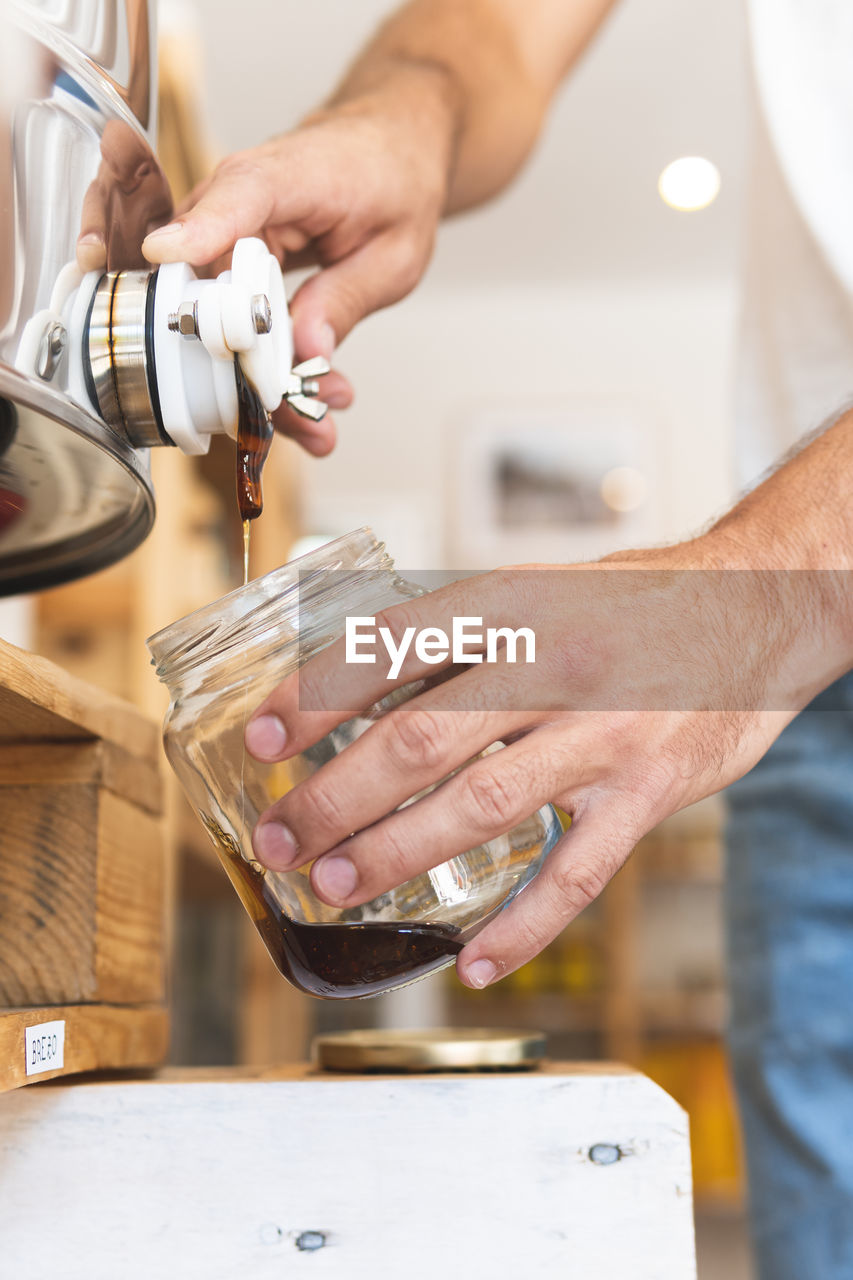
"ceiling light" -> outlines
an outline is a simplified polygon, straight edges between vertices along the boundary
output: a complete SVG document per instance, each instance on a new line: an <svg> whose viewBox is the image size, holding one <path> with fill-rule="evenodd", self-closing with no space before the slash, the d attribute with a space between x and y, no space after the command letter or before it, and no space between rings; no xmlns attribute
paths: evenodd
<svg viewBox="0 0 853 1280"><path fill-rule="evenodd" d="M642 473L632 467L620 466L607 471L601 482L600 490L603 501L611 510L621 513L626 513L636 510L643 505L647 497L648 489L646 480Z"/></svg>
<svg viewBox="0 0 853 1280"><path fill-rule="evenodd" d="M663 201L672 208L682 211L696 211L707 207L714 201L720 189L721 178L718 168L706 158L694 156L680 158L668 164L661 174L658 183L658 191Z"/></svg>

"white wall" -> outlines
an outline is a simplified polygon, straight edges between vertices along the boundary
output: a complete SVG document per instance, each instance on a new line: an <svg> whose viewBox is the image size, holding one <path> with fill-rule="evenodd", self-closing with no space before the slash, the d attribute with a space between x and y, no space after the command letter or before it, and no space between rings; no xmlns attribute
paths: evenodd
<svg viewBox="0 0 853 1280"><path fill-rule="evenodd" d="M638 431L647 433L650 460L659 444L667 462L661 503L653 516L652 539L659 540L695 529L726 503L730 495L728 390L735 295L728 283L687 286L564 289L539 287L449 291L429 287L392 310L381 313L355 331L341 351L340 364L358 388L357 404L341 418L339 447L327 460L303 463L305 516L314 528L333 534L362 523L372 524L403 566L490 567L461 561L459 546L449 545L443 531L452 523L453 471L465 425L479 409L504 402L517 406L520 421L541 407L619 401L634 406ZM411 522L424 526L421 552Z"/></svg>
<svg viewBox="0 0 853 1280"><path fill-rule="evenodd" d="M332 534L365 522L378 529L401 565L465 567L452 534L454 464L461 435L477 407L511 400L520 416L539 407L618 398L632 405L638 428L665 452L667 476L649 528L654 539L694 530L731 496L729 388L736 305L737 256L746 127L741 0L625 0L562 94L534 160L507 196L444 227L428 279L409 300L366 321L342 346L338 363L356 385L357 405L339 419L340 446L330 459L302 466L303 508L309 527ZM249 145L289 126L322 98L381 16L394 7L388 0L331 0L272 4L267 0L197 0L208 78L206 94L213 134L222 152ZM724 174L719 202L703 214L683 215L665 208L656 194L657 175L670 158L698 152L714 158Z"/></svg>
<svg viewBox="0 0 853 1280"><path fill-rule="evenodd" d="M592 47L561 91L534 157L517 183L482 216L462 218L444 230L433 271L448 283L464 280L586 278L713 274L733 269L745 157L744 0L622 0ZM325 97L381 18L399 6L391 0L194 0L208 73L206 102L213 135L223 152L245 147L290 128ZM660 203L656 191L657 176L669 159L698 152L714 159L723 172L723 193L714 208L697 217L674 214Z"/></svg>
<svg viewBox="0 0 853 1280"><path fill-rule="evenodd" d="M32 597L19 596L0 600L0 639L22 648L29 648L32 641L32 630L34 609Z"/></svg>

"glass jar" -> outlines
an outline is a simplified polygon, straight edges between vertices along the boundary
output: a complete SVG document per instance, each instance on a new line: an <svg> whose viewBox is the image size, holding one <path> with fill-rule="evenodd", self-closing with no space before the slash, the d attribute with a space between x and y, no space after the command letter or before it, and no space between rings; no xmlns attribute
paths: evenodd
<svg viewBox="0 0 853 1280"><path fill-rule="evenodd" d="M172 698L163 730L166 754L210 836L232 882L281 973L305 993L328 998L363 997L396 988L452 963L464 944L531 881L562 830L555 812L547 805L502 836L439 865L362 906L341 911L322 902L312 891L308 866L287 872L268 871L254 858L250 834L262 811L368 729L379 715L423 689L421 682L404 686L291 759L270 765L257 762L245 751L243 739L247 719L275 685L344 633L346 615L373 616L380 610L423 594L420 588L398 577L382 543L366 528L343 537L256 580L169 626L147 640L152 659Z"/></svg>

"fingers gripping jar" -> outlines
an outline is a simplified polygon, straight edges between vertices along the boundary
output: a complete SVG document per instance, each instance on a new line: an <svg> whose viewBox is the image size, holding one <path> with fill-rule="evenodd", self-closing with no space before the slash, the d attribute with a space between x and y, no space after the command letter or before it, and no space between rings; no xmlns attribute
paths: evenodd
<svg viewBox="0 0 853 1280"><path fill-rule="evenodd" d="M253 711L280 681L344 633L346 615L368 616L423 594L420 588L399 578L383 546L368 529L360 529L254 581L168 627L147 640L152 659L172 698L163 731L167 756L208 833L233 884L281 973L303 992L331 999L362 997L397 988L453 962L463 945L532 880L562 830L554 810L547 805L504 835L437 866L364 905L342 911L324 904L312 891L308 866L287 872L268 871L253 856L251 832L262 812L364 733L381 714L420 691L422 684L407 685L338 727L296 757L271 765L256 761L244 750L244 728Z"/></svg>

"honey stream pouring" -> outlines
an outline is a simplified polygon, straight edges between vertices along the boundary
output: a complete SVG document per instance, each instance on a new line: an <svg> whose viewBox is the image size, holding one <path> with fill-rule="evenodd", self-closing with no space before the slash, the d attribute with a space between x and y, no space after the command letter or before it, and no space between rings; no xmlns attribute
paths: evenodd
<svg viewBox="0 0 853 1280"><path fill-rule="evenodd" d="M237 502L244 529L245 577L248 572L248 525L262 510L261 471L274 435L270 415L285 399L296 412L319 422L328 407L319 399L319 377L329 372L329 363L320 356L293 367L292 329L280 266L261 239L245 238L235 244L231 268L212 280L199 279L187 263L168 264L149 274L138 272L108 273L98 280L83 339L84 359L100 412L114 426L117 412L125 428L153 443L154 431L189 453L206 452L212 434L227 431L237 442Z"/></svg>

